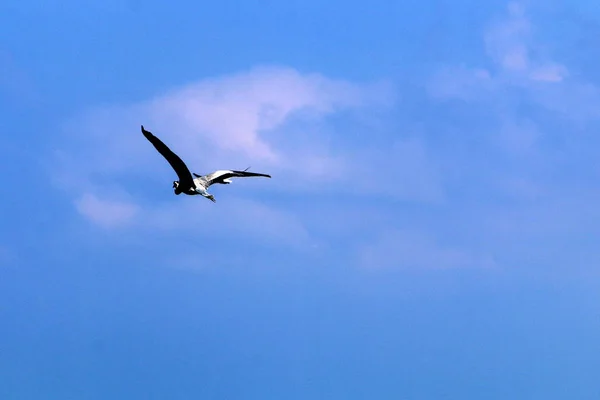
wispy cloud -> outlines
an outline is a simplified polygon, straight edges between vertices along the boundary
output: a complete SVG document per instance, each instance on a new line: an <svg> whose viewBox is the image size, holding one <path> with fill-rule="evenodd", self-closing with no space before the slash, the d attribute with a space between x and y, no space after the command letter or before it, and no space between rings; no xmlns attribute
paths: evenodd
<svg viewBox="0 0 600 400"><path fill-rule="evenodd" d="M456 165L464 176L448 189L454 195L467 187L471 219L462 221L464 226L478 227L489 248L498 248L498 253L514 262L509 255L519 254L533 259L532 252L544 251L543 247L564 246L578 235L600 233L594 226L599 220L593 204L598 203L592 176L599 176L589 149L599 145L595 135L585 134L597 128L600 106L600 90L581 75L570 74L570 67L551 55L522 3L513 2L508 5L505 14L493 20L483 35L488 66L448 66L441 69L428 84L429 97L443 110L454 110L451 129L463 133L454 139L464 144L466 158L460 159L449 152L437 153L443 165ZM527 244L541 243L545 245L527 248Z"/></svg>
<svg viewBox="0 0 600 400"><path fill-rule="evenodd" d="M147 101L136 104L95 109L71 121L68 127L82 154L77 161L90 160L90 167L107 172L140 171L156 164L156 156L145 146L140 146L139 124L143 124L158 135L186 159L192 168L212 169L214 165L233 162L240 167L249 163L254 167L269 168L289 172L297 178L314 179L335 176L339 161L327 143L328 138L319 123L327 116L349 109L387 104L391 101L389 88L383 84L358 84L327 78L317 74L302 74L291 68L263 67L229 76L210 78L176 89ZM307 164L307 168L296 168L300 164Z"/></svg>
<svg viewBox="0 0 600 400"><path fill-rule="evenodd" d="M502 85L510 84L519 85L525 84L529 81L562 82L568 75L568 71L565 66L552 60L549 55L544 54L534 40L531 21L527 16L524 6L517 2L511 2L507 8L507 14L493 21L488 27L484 35L485 52L494 66L490 69L482 68L453 68L442 70L438 81L434 81L430 88L433 94L450 97L460 95L460 86L467 92L475 85L479 87L497 88ZM455 93L447 90L444 84L449 85L446 79L451 77L450 73L460 71Z"/></svg>
<svg viewBox="0 0 600 400"><path fill-rule="evenodd" d="M291 68L275 67L261 67L233 75L206 79L174 90L138 104L102 108L90 111L67 124L68 139L55 155L60 166L54 176L55 182L77 198L75 204L80 213L92 222L108 228L131 225L139 214L159 228L168 229L174 208L161 209L143 200L146 185L157 185L170 195L174 172L138 131L140 123L155 133L183 158L194 172L206 173L216 169L252 167L255 171L269 172L275 178L267 184L257 180L251 183L237 180L234 184L247 188L244 199L232 200L219 197L219 189L214 189L218 203L213 207L222 210L217 221L209 213L200 215L224 229L241 232L252 225L252 231L283 240L293 237L300 242L306 239L307 232L293 215L271 206L262 206L250 198L274 186L274 192L310 190L315 181L336 182L342 187L344 181L352 180L345 174L348 153L342 154L333 147L331 133L323 122L326 117L349 110L387 106L393 101L393 95L386 83L360 84L327 78L318 74L303 74ZM183 207L188 213L189 227L202 226L194 223L194 216L198 216L198 203L193 211L188 204ZM237 196L234 189L229 191L229 197L233 199ZM120 192L126 200L114 198Z"/></svg>
<svg viewBox="0 0 600 400"><path fill-rule="evenodd" d="M569 140L577 129L595 121L600 95L596 86L569 72L570 68L547 52L526 9L519 3L510 3L502 16L492 21L482 36L484 46L479 50L490 61L482 65L444 66L428 83L426 100L416 108L409 93L400 107L418 110L401 124L387 120L372 121L394 104L393 86L383 83L356 83L279 67L257 68L231 75L208 78L137 103L94 109L71 121L66 127L69 136L58 154L60 169L54 171L57 183L70 193L80 213L92 222L108 229L126 228L170 234L193 233L194 237L230 239L235 236L297 248L321 247L341 255L353 254L362 266L440 269L503 266L515 260L510 254L528 255L523 243L547 239L560 246L574 232L592 232L595 228L591 222L583 228L579 223L598 220L592 209L584 205L597 201L594 190L574 190L577 184L588 183L595 171L589 162L592 136L583 141ZM232 186L215 188L216 205L201 199L172 196L173 171L138 132L140 123L156 133L185 160L195 173L205 173L218 168L245 168L272 173L273 180L236 181ZM564 203L567 191L573 197Z"/></svg>
<svg viewBox="0 0 600 400"><path fill-rule="evenodd" d="M541 52L540 46L536 46L532 31L532 25L526 14L525 6L518 2L512 2L508 4L508 16L492 23L485 34L484 39L487 53L502 73L512 74L536 81L561 82L569 73L566 67L552 60Z"/></svg>
<svg viewBox="0 0 600 400"><path fill-rule="evenodd" d="M556 112L562 117L579 122L599 118L600 92L595 86L570 75L568 66L554 59L539 41L532 23L523 4L518 2L512 2L508 5L506 15L496 19L490 24L484 35L485 52L491 62L492 68L457 66L449 66L442 69L434 76L428 86L430 95L439 99L457 99L482 102L499 108L508 113L506 96L519 94L524 102L531 101L537 105Z"/></svg>
<svg viewBox="0 0 600 400"><path fill-rule="evenodd" d="M598 121L600 106L600 90L593 84L582 79L570 76L568 67L555 59L545 50L546 46L541 43L524 6L516 1L508 4L505 15L493 21L484 34L485 52L489 59L491 67L446 66L438 71L428 83L428 92L433 100L442 104L446 101L453 101L471 107L470 116L472 121L486 121L479 124L481 139L512 158L511 164L519 157L525 156L530 159L522 158L520 162L550 164L558 151L556 137L564 133L556 131L559 124L569 124L570 134L575 133Z"/></svg>

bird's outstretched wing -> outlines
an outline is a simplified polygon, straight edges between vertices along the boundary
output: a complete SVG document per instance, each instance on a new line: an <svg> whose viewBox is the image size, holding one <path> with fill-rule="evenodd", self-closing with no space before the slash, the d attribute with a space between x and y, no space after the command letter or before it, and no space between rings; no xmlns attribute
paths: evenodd
<svg viewBox="0 0 600 400"><path fill-rule="evenodd" d="M271 178L271 176L267 174L257 173L245 171L227 170L219 170L203 176L199 176L197 173L193 175L199 178L203 178L207 182L208 186L217 183L223 183L225 179L236 177L264 177Z"/></svg>
<svg viewBox="0 0 600 400"><path fill-rule="evenodd" d="M195 187L191 173L185 163L160 140L149 131L146 130L142 124L141 129L143 134L155 148L169 163L176 173L179 179L179 185L183 188Z"/></svg>

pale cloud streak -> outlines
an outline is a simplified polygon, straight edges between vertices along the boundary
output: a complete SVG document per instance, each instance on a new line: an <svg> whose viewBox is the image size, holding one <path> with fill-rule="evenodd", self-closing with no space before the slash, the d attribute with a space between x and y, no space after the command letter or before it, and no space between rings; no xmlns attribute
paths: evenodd
<svg viewBox="0 0 600 400"><path fill-rule="evenodd" d="M541 118L535 114L525 115L522 110L526 107L536 110L553 111L552 117L576 123L572 128L580 128L600 117L600 91L595 85L570 76L568 67L552 58L537 39L536 32L524 6L517 2L510 2L506 14L489 25L484 34L485 52L491 62L491 68L459 66L448 66L440 69L431 79L427 86L430 97L436 101L456 100L485 107L487 114L489 132L481 132L481 136L496 144L508 154L512 156L532 155L537 152L540 143L546 139L547 131L553 124L549 118Z"/></svg>
<svg viewBox="0 0 600 400"><path fill-rule="evenodd" d="M54 181L74 196L77 210L91 222L108 229L146 225L169 231L173 225L187 219L186 227L198 230L213 226L218 230L256 235L291 243L307 243L308 233L295 215L271 206L265 206L251 199L263 190L300 192L310 191L313 184L320 181L344 185L347 155L336 151L332 144L332 134L322 122L325 118L338 112L390 106L394 96L386 83L361 84L327 78L318 74L304 74L290 68L276 67L259 67L237 74L208 79L176 89L137 104L98 108L72 120L65 127L69 137L64 147L54 153L61 168L54 170ZM233 182L248 189L241 198L232 189L220 196L221 187L213 190L217 198L217 205L200 203L204 198L192 198L194 204L181 205L181 198L172 198L168 206L154 206L143 200L146 185L159 185L171 197L171 182L175 177L171 168L143 137L139 129L140 123L152 131L184 159L193 172L206 173L216 169L229 168L240 169L252 165L252 170L271 173L274 177L273 181ZM212 213L197 211L209 207ZM218 218L214 214L214 207L219 207ZM342 133L335 140L345 140Z"/></svg>
<svg viewBox="0 0 600 400"><path fill-rule="evenodd" d="M508 16L495 22L490 25L484 36L484 41L487 54L495 63L503 73L511 74L535 81L560 82L569 74L566 67L540 54L540 46L537 46L533 36L533 28L530 20L527 16L525 8L520 2L510 2L507 8Z"/></svg>
<svg viewBox="0 0 600 400"><path fill-rule="evenodd" d="M547 52L547 46L522 3L511 2L503 16L494 20L483 34L485 54L489 62L488 67L458 65L441 68L432 78L427 87L430 97L441 110L445 105L460 112L448 119L454 124L449 131L461 133L454 137L465 149L461 159L450 152L437 152L438 160L442 165L458 166L460 179L448 188L451 198L465 188L469 195L463 197L469 202L468 217L460 222L462 227L470 235L476 234L488 249L496 249L501 261L523 262L523 256L530 260L544 258L548 248L573 248L573 238L598 233L597 192L591 176L597 176L587 149L597 147L596 137L585 133L595 131L600 113L600 89L582 75L570 74L570 68ZM444 250L440 255L442 265L468 264L469 257L461 258L455 253ZM381 237L382 245L374 241L373 246L393 247L392 242L403 243L399 238ZM423 250L429 242L434 255L437 250L435 243L420 240L413 247ZM412 254L405 249L402 254Z"/></svg>
<svg viewBox="0 0 600 400"><path fill-rule="evenodd" d="M377 112L394 104L393 88L385 83L355 83L280 67L256 68L236 74L207 78L139 102L91 110L66 124L69 140L57 154L61 167L54 179L71 195L79 212L92 223L108 229L153 232L158 236L180 235L200 240L246 240L277 244L288 249L323 248L342 257L352 253L356 262L364 267L430 268L435 269L494 267L502 264L505 249L518 247L521 239L543 238L549 230L556 230L553 239L569 233L563 221L573 230L590 209L563 210L556 219L552 207L561 205L561 186L549 178L558 157L575 159L553 142L549 134L565 135L555 129L555 118L586 120L596 112L593 106L600 97L595 86L572 78L568 68L540 50L531 21L524 8L512 2L503 18L494 21L483 35L483 51L491 62L483 66L456 65L441 69L428 84L432 114L416 114L391 129L386 120L377 120ZM200 198L172 196L173 171L138 131L141 123L156 134L184 159L195 173L205 173L218 168L246 168L273 174L273 180L236 180L232 186L215 187L216 205ZM588 191L572 201L582 205L593 196ZM338 116L346 121L339 130L334 122ZM479 247L473 244L473 237L480 238ZM457 227L455 232L448 233L447 226ZM403 101L411 102L410 92ZM355 119L363 123L350 126Z"/></svg>
<svg viewBox="0 0 600 400"><path fill-rule="evenodd" d="M214 169L216 165L235 163L231 168L250 164L255 168L266 168L293 174L295 178L312 179L334 176L343 163L330 148L319 124L325 117L347 109L387 105L392 101L390 89L384 84L353 84L345 81L330 79L317 74L301 74L292 68L255 68L243 73L204 80L169 92L138 104L110 107L97 109L71 121L66 127L77 148L77 156L72 152L61 161L67 163L75 158L92 170L114 173L135 172L163 170L157 167L156 156L143 143L139 129L140 124L153 131L182 156L192 168ZM306 160L308 168L296 168Z"/></svg>
<svg viewBox="0 0 600 400"><path fill-rule="evenodd" d="M507 14L491 23L483 35L486 54L494 67L489 69L478 67L453 66L442 69L433 78L429 85L430 94L437 98L460 98L466 100L479 100L492 92L503 91L507 86L525 87L533 91L546 87L536 84L557 84L565 81L570 75L567 67L551 58L536 41L532 24L523 5L518 2L510 2L507 7Z"/></svg>
<svg viewBox="0 0 600 400"><path fill-rule="evenodd" d="M568 67L552 58L543 45L539 43L533 26L524 6L516 1L508 4L506 16L496 20L489 26L484 35L485 50L492 64L492 68L457 66L448 66L439 70L432 78L428 85L429 94L436 99L458 99L466 101L484 103L498 108L498 111L506 113L508 118L514 119L514 112L508 104L507 96L518 93L524 101L532 101L537 105L557 113L561 117L582 124L600 118L600 90L595 85L570 75Z"/></svg>
<svg viewBox="0 0 600 400"><path fill-rule="evenodd" d="M177 133L180 144L192 146L207 142L219 151L230 151L237 154L276 165L285 165L288 154L283 154L261 136L261 132L269 131L282 126L294 113L305 112L308 118L319 118L343 109L365 106L370 92L378 88L353 84L343 81L337 81L315 74L303 75L292 69L284 68L257 68L248 72L201 82L166 95L153 101L150 106L151 115L161 115L156 121L156 126L161 130L164 121L168 121L169 129ZM176 121L181 125L173 128L170 121Z"/></svg>

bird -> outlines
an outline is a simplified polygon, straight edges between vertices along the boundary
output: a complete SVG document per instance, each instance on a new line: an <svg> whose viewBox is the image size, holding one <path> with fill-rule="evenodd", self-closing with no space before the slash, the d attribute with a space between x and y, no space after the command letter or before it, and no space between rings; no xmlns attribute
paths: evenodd
<svg viewBox="0 0 600 400"><path fill-rule="evenodd" d="M236 177L263 177L272 178L268 174L248 172L249 167L242 171L234 170L218 170L205 175L200 175L196 173L191 173L187 166L180 157L151 132L147 130L141 124L141 131L145 137L163 157L167 160L178 176L178 180L173 181L174 194L177 195L183 193L187 195L200 195L216 203L215 197L206 190L213 184L228 184L232 183L231 178Z"/></svg>

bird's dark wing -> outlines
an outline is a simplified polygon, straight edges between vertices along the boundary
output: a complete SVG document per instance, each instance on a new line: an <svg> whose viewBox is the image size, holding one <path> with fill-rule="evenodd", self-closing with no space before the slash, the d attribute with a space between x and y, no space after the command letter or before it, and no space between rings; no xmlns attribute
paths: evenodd
<svg viewBox="0 0 600 400"><path fill-rule="evenodd" d="M222 182L225 179L235 177L264 177L271 178L271 176L267 174L257 173L244 171L228 170L220 170L204 176L207 181L209 185Z"/></svg>
<svg viewBox="0 0 600 400"><path fill-rule="evenodd" d="M142 124L141 129L143 134L155 148L169 163L175 171L179 179L180 186L184 188L194 187L193 179L191 173L185 163L160 140L149 131L145 130Z"/></svg>

